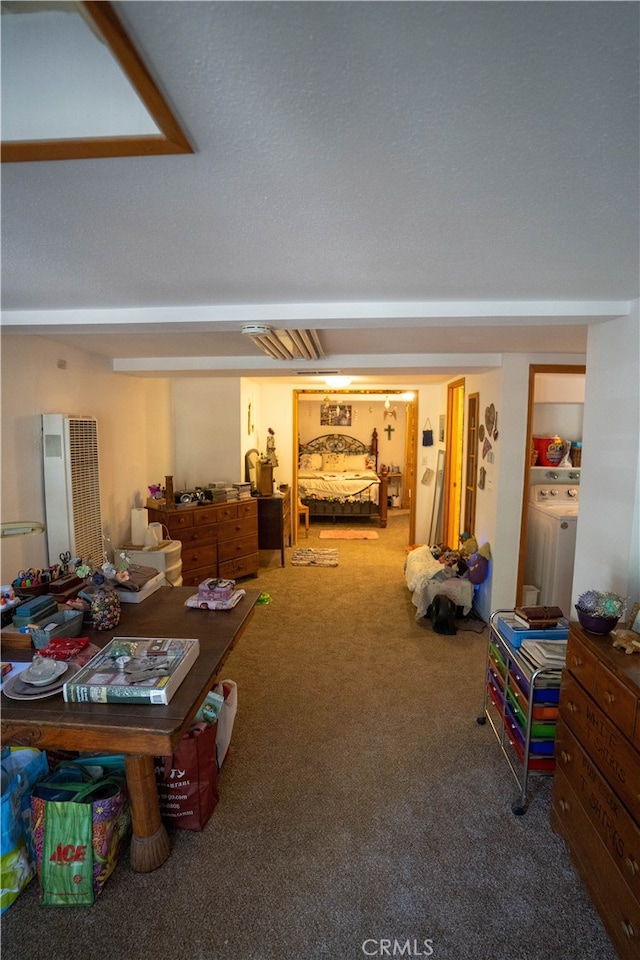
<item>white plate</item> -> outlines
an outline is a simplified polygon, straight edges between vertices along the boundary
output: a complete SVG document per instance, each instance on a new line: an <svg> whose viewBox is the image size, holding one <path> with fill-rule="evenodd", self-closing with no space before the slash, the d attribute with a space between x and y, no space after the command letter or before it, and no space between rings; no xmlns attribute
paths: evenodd
<svg viewBox="0 0 640 960"><path fill-rule="evenodd" d="M3 686L2 693L10 699L25 701L47 698L61 693L65 682L80 669L76 664L67 663L68 674L62 675L54 682L50 682L48 686L37 686L21 682L22 673L9 678Z"/></svg>
<svg viewBox="0 0 640 960"><path fill-rule="evenodd" d="M34 686L45 686L53 683L66 672L68 665L66 662L58 661L54 670L44 678L34 678L30 676L30 668L28 668L20 674L21 680L24 682Z"/></svg>

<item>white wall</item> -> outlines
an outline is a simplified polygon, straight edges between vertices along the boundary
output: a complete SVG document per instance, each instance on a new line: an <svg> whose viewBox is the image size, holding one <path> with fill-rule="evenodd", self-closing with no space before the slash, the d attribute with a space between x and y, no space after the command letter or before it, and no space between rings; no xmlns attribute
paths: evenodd
<svg viewBox="0 0 640 960"><path fill-rule="evenodd" d="M276 454L279 465L274 468L273 475L276 485L285 484L292 485L294 459L297 455L297 442L293 435L293 386L286 384L274 383L266 378L260 382L257 409L257 448L263 454L266 449L266 440L269 428L275 431Z"/></svg>
<svg viewBox="0 0 640 960"><path fill-rule="evenodd" d="M156 482L173 469L169 383L163 379L137 379L113 373L107 361L93 354L37 336L3 335L1 364L2 374L2 520L32 519L45 521L42 469L41 414L45 412L97 417L104 534L116 545L130 538L130 508L145 504L150 484ZM48 566L46 535L2 540L1 579L3 584L10 583L20 568ZM66 369L59 369L58 361L66 361Z"/></svg>
<svg viewBox="0 0 640 960"><path fill-rule="evenodd" d="M373 430L377 430L379 455L378 460L378 467L394 465L403 470L405 457L406 402L393 395L389 396L390 407L385 418L384 398L367 399L364 395L346 394L327 394L331 404L350 405L352 412L351 426L321 425L321 410L324 400L323 396L317 395L307 397L301 396L299 403L299 433L301 442L306 443L319 436L330 433L343 434L356 438L366 445L370 446ZM385 429L391 427L390 436Z"/></svg>
<svg viewBox="0 0 640 960"><path fill-rule="evenodd" d="M640 393L640 335L639 302L635 301L631 316L602 323L589 329L588 339L581 488L573 588L573 601L587 589L612 590L626 597L631 604L640 601L638 500L639 477Z"/></svg>
<svg viewBox="0 0 640 960"><path fill-rule="evenodd" d="M247 427L246 412L241 403L241 381L237 378L175 378L172 383L172 411L175 454L174 491L193 489L196 485L206 487L209 483L220 481L231 483L244 481L244 454L246 449L243 442ZM241 420L245 431L242 437Z"/></svg>

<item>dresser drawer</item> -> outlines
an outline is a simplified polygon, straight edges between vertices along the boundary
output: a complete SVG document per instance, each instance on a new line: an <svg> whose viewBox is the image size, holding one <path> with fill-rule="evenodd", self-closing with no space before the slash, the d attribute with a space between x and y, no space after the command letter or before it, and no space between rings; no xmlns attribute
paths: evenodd
<svg viewBox="0 0 640 960"><path fill-rule="evenodd" d="M586 649L574 635L570 632L568 638L566 660L566 666L587 690L592 691L595 680L596 671L598 664L598 659L592 652Z"/></svg>
<svg viewBox="0 0 640 960"><path fill-rule="evenodd" d="M218 562L221 563L239 557L251 554L256 552L258 548L256 536L254 535L221 542L218 547Z"/></svg>
<svg viewBox="0 0 640 960"><path fill-rule="evenodd" d="M601 916L621 960L636 960L640 952L640 905L620 873L609 852L599 837L594 834L591 822L577 798L569 782L558 768L554 780L554 791L551 812L551 826L565 841L577 871Z"/></svg>
<svg viewBox="0 0 640 960"><path fill-rule="evenodd" d="M597 666L593 691L594 698L601 706L607 715L619 729L631 739L633 739L636 713L637 699L630 689L621 682L600 662Z"/></svg>
<svg viewBox="0 0 640 960"><path fill-rule="evenodd" d="M169 528L170 533L178 533L182 530L192 527L194 517L193 510L189 509L182 510L168 511L161 515L158 519Z"/></svg>
<svg viewBox="0 0 640 960"><path fill-rule="evenodd" d="M219 564L218 571L220 577L227 579L236 579L251 575L257 575L259 567L259 555L257 552L250 555L234 559Z"/></svg>
<svg viewBox="0 0 640 960"><path fill-rule="evenodd" d="M185 575L196 568L203 567L208 568L208 576L215 575L215 571L217 562L217 548L216 544L211 544L199 546L188 546L185 544L182 551L183 579L186 584Z"/></svg>
<svg viewBox="0 0 640 960"><path fill-rule="evenodd" d="M241 518L244 517L257 517L257 505L256 498L252 498L238 501L237 506L237 516Z"/></svg>
<svg viewBox="0 0 640 960"><path fill-rule="evenodd" d="M234 519L238 516L238 504L235 502L217 506L217 518L218 522Z"/></svg>
<svg viewBox="0 0 640 960"><path fill-rule="evenodd" d="M217 543L218 535L218 525L210 523L206 525L196 525L181 532L180 537L183 544L183 551L198 546Z"/></svg>
<svg viewBox="0 0 640 960"><path fill-rule="evenodd" d="M218 542L249 536L257 536L256 525L254 518L250 516L244 518L240 518L233 520L228 520L224 521L218 525Z"/></svg>
<svg viewBox="0 0 640 960"><path fill-rule="evenodd" d="M565 724L561 722L556 727L556 769L565 776L585 812L623 877L640 903L640 829L599 771L592 762ZM554 802L562 796L559 786L554 783Z"/></svg>
<svg viewBox="0 0 640 960"><path fill-rule="evenodd" d="M635 818L640 820L640 764L637 751L629 740L622 735L611 721L586 693L573 677L565 671L563 675L560 697L560 716Z"/></svg>
<svg viewBox="0 0 640 960"><path fill-rule="evenodd" d="M202 526L212 524L216 524L221 518L219 514L219 507L215 506L201 506L196 509L193 514L193 522L194 526Z"/></svg>

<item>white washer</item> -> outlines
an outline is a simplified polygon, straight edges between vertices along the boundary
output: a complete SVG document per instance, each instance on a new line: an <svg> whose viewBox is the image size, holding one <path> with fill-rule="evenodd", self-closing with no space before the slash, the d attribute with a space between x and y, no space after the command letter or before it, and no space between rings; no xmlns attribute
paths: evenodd
<svg viewBox="0 0 640 960"><path fill-rule="evenodd" d="M570 617L579 497L579 487L574 484L559 484L552 481L547 484L532 485L528 513L528 525L526 582L540 588L539 603L547 606L558 605L566 617Z"/></svg>

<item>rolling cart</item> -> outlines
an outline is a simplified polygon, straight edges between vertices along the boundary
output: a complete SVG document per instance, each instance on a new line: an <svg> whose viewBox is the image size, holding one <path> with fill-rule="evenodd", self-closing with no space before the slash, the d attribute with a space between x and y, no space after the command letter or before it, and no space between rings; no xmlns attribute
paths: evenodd
<svg viewBox="0 0 640 960"><path fill-rule="evenodd" d="M527 639L539 639L539 631L526 631L514 629L513 610L498 610L491 613L487 653L483 711L477 719L478 724L489 722L500 745L501 750L520 789L520 795L512 804L512 812L516 815L525 814L528 804L528 782L530 774L541 775L552 775L555 769L554 746L562 666L537 666L520 646L523 635ZM547 639L563 640L568 631L561 629L543 632Z"/></svg>

